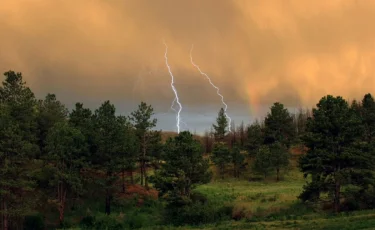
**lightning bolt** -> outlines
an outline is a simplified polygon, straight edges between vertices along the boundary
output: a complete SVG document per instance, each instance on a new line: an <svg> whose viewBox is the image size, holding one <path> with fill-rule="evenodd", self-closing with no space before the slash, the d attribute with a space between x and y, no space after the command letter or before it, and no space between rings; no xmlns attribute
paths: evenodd
<svg viewBox="0 0 375 230"><path fill-rule="evenodd" d="M220 94L220 90L217 86L213 84L209 76L205 73L201 71L200 67L193 62L192 53L194 47L193 43L190 52L190 57L192 65L197 68L201 75L205 76L206 78L212 86L213 87L216 89L217 95L221 97L222 104L224 105L224 113L227 118L229 122L228 123L228 127L230 133L231 131L231 119L226 112L228 107L226 103L224 102L224 98L222 94Z"/></svg>
<svg viewBox="0 0 375 230"><path fill-rule="evenodd" d="M177 114L177 111L174 107L176 101L176 97L172 102L170 109L176 112ZM185 125L185 126L188 130L189 128L186 122L185 123L181 117L180 118L180 123L184 125Z"/></svg>
<svg viewBox="0 0 375 230"><path fill-rule="evenodd" d="M171 69L168 63L168 56L167 58L168 47L164 40L163 42L166 48L164 57L165 57L166 66L167 66L169 73L171 77L171 87L175 95L175 100L179 106L179 108L177 112L176 119L177 125L176 123L177 129L177 133L181 132L180 131L180 115L182 108L182 106L179 100L178 94L176 89L174 86L174 77L171 71ZM171 107L173 110L173 107L174 101Z"/></svg>

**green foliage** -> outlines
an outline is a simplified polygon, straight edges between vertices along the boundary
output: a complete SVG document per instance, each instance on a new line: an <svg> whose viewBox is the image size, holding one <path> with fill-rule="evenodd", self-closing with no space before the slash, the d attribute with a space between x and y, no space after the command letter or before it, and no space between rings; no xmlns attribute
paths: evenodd
<svg viewBox="0 0 375 230"><path fill-rule="evenodd" d="M33 144L32 148L30 148L28 154L33 154L37 153L36 136L37 130L36 115L37 117L36 100L34 94L29 87L26 86L26 82L24 82L21 73L16 73L13 71L9 71L4 73L6 78L3 82L0 88L0 100L1 104L7 105L9 110L9 115L12 119L19 127L23 140L26 140Z"/></svg>
<svg viewBox="0 0 375 230"><path fill-rule="evenodd" d="M95 216L87 216L82 219L80 223L80 227L83 229L102 230L104 229L109 230L120 230L125 229L125 227L123 223L123 218L120 217L115 215L107 215L99 214Z"/></svg>
<svg viewBox="0 0 375 230"><path fill-rule="evenodd" d="M216 142L213 149L211 158L214 163L219 167L220 173L222 177L223 178L224 178L225 170L227 166L231 163L231 153L227 145L223 142Z"/></svg>
<svg viewBox="0 0 375 230"><path fill-rule="evenodd" d="M255 156L261 146L264 142L264 131L259 122L257 120L256 122L250 125L247 130L247 134L248 136L246 145L248 152L251 156Z"/></svg>
<svg viewBox="0 0 375 230"><path fill-rule="evenodd" d="M156 171L154 179L154 185L162 194L168 194L172 196L182 197L186 196L189 200L191 193L191 189L200 184L208 183L211 178L211 173L209 170L209 162L203 158L201 144L196 140L195 140L190 132L185 131L173 138L169 138L165 144L164 157L164 164L162 164L161 169Z"/></svg>
<svg viewBox="0 0 375 230"><path fill-rule="evenodd" d="M295 131L293 127L293 119L286 108L283 107L285 106L277 101L271 108L271 112L266 115L265 122L265 143L270 144L277 142L279 142L285 146L289 147L295 136Z"/></svg>
<svg viewBox="0 0 375 230"><path fill-rule="evenodd" d="M276 142L270 145L271 158L272 166L276 171L277 177L277 182L280 178L280 170L287 167L289 164L289 153L285 146L278 142Z"/></svg>
<svg viewBox="0 0 375 230"><path fill-rule="evenodd" d="M30 211L32 200L27 199L35 187L35 184L32 178L33 170L33 165L32 156L39 151L36 142L36 121L35 100L34 95L22 80L22 74L9 71L4 74L6 78L0 89L0 199L0 214L4 215L3 221L9 224L11 219L23 216Z"/></svg>
<svg viewBox="0 0 375 230"><path fill-rule="evenodd" d="M374 99L371 94L366 94L363 99L362 102L362 106L359 107L359 111L361 114L363 119L364 129L364 134L365 140L369 141L374 139L375 135L375 103Z"/></svg>
<svg viewBox="0 0 375 230"><path fill-rule="evenodd" d="M69 115L69 123L74 127L80 130L80 131L85 137L86 141L88 145L88 151L85 155L89 158L90 153L95 153L97 145L96 147L94 140L95 135L94 128L94 124L92 112L89 108L84 108L82 103L77 103L76 102L75 107Z"/></svg>
<svg viewBox="0 0 375 230"><path fill-rule="evenodd" d="M340 199L342 195L342 189L344 185L357 184L365 189L367 183L362 179L371 177L369 170L373 161L367 143L359 141L363 128L361 119L356 110L349 108L348 103L340 97L329 96L323 97L317 105L317 108L313 110L313 119L309 118L307 126L307 134L303 139L306 145L309 149L306 155L301 157L299 165L304 175L312 175L312 182L304 188L307 188L302 197L305 199L309 198L307 191L310 190L315 198L322 192L327 192L333 203L336 211L340 211Z"/></svg>
<svg viewBox="0 0 375 230"><path fill-rule="evenodd" d="M123 117L116 117L115 113L116 109L109 101L105 101L100 108L95 111L94 118L94 128L95 134L94 138L97 149L96 153L93 155L97 158L96 167L106 174L102 180L98 180L100 187L105 191L106 203L105 210L106 214L110 214L111 210L110 207L112 198L114 191L114 184L117 179L116 173L120 167L122 155L126 150L126 146L128 146L126 136L124 133L124 124L125 122Z"/></svg>
<svg viewBox="0 0 375 230"><path fill-rule="evenodd" d="M225 112L223 108L221 108L218 114L218 116L216 120L217 124L213 124L215 141L224 141L224 138L229 130L227 130L228 128L228 120L225 114Z"/></svg>
<svg viewBox="0 0 375 230"><path fill-rule="evenodd" d="M139 159L141 171L141 185L145 185L146 189L148 186L148 178L146 168L146 163L153 160L152 153L150 157L150 150L153 154L153 156L158 156L160 152L159 144L161 140L160 133L158 132L153 132L149 130L156 126L157 120L151 118L154 114L153 109L151 105L147 105L145 102L141 102L136 111L132 112L129 118L132 121L135 128L138 139L139 144Z"/></svg>
<svg viewBox="0 0 375 230"><path fill-rule="evenodd" d="M232 207L228 206L219 206L214 204L208 203L192 202L188 205L176 206L171 207L167 207L166 218L166 223L171 223L175 225L183 225L187 224L192 225L198 225L202 224L213 223L225 220L230 220L232 212Z"/></svg>
<svg viewBox="0 0 375 230"><path fill-rule="evenodd" d="M261 174L266 178L269 175L273 168L272 155L270 148L267 146L265 145L260 147L255 157L254 165L253 166L253 170Z"/></svg>
<svg viewBox="0 0 375 230"><path fill-rule="evenodd" d="M245 157L241 152L240 148L238 146L234 146L234 147L231 151L231 159L233 166L234 172L234 176L238 178L239 178L241 170L244 166Z"/></svg>
<svg viewBox="0 0 375 230"><path fill-rule="evenodd" d="M50 172L54 174L50 184L57 187L57 200L53 200L56 202L60 215L59 219L61 223L64 221L64 214L68 190L78 194L82 189L82 180L80 174L80 170L86 163L86 159L84 158L82 153L87 152L85 138L79 130L72 127L66 121L55 124L48 133L46 140L46 150L47 154L45 158L49 163Z"/></svg>
<svg viewBox="0 0 375 230"><path fill-rule="evenodd" d="M256 122L248 127L246 135L243 124L230 136L227 129L228 122L224 109L220 109L216 122L213 126L215 138L211 159L220 170L222 177L227 168L233 167L234 180L229 179L210 182L211 176L209 161L203 153L201 143L188 132L184 132L162 144L160 131L154 130L157 120L153 118L154 112L152 106L142 102L130 117L118 116L114 105L106 100L94 113L79 102L69 115L65 106L57 100L55 94L47 94L45 99L37 101L33 93L22 79L22 74L8 71L0 88L0 202L1 228L8 229L48 229L56 228L58 217L62 228L74 227L80 222L81 229L120 229L151 228L159 224L177 224L204 225L213 229L253 228L270 229L293 228L358 229L374 225L374 212L351 212L347 214L330 215L326 213L314 213L311 207L318 208L297 200L298 193L300 200L327 205L327 201L332 202L336 211L350 211L360 209L375 208L375 101L371 94L366 94L361 101L353 101L350 106L340 97L327 96L320 100L312 115L301 110L293 118L280 102L274 103L264 122ZM253 164L254 171L266 177L273 173L280 177L280 172L284 173L282 182L274 183L268 180L256 182L240 181L238 176L245 171L245 156L237 144L246 148ZM293 168L296 155L290 158L288 148L297 143L308 149L307 154L300 157L299 166L306 178L292 170L288 171L283 169ZM127 175L134 176L148 189L133 185L128 186ZM210 136L207 132L205 142L207 150L212 148ZM154 174L151 186L148 186L148 173ZM160 199L153 199L156 194L152 187L158 190ZM224 143L229 136L231 143L230 148ZM139 166L142 174L133 171ZM246 221L231 222L229 218Z"/></svg>
<svg viewBox="0 0 375 230"><path fill-rule="evenodd" d="M56 123L65 121L68 115L68 111L62 103L55 98L57 97L53 94L47 94L45 100L38 100L38 115L37 119L39 132L38 139L39 145L41 152L45 153L44 149L46 144L46 139L48 132Z"/></svg>

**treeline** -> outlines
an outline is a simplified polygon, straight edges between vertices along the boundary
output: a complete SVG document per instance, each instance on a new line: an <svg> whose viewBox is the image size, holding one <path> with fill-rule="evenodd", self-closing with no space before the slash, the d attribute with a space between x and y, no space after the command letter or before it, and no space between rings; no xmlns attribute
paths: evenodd
<svg viewBox="0 0 375 230"><path fill-rule="evenodd" d="M279 181L283 169L287 169L289 165L289 157L290 159L289 149L294 146L303 152L304 150L302 139L306 132L307 122L311 115L311 111L306 109L299 109L297 113L293 114L286 109L283 104L277 102L273 104L264 120L257 120L245 128L243 121L237 128L232 120L232 130L229 130L227 121L223 108L219 112L217 120L210 131L206 131L203 138L203 143L206 153L211 154L211 158L217 167L222 178L226 175L232 175L238 179L242 173L249 171L249 170L266 178L272 174L276 174L276 180Z"/></svg>
<svg viewBox="0 0 375 230"><path fill-rule="evenodd" d="M78 102L71 112L52 94L48 94L44 100L37 100L31 90L22 79L22 74L8 71L0 89L0 211L2 229L44 229L43 218L37 217L36 212L46 216L51 210L45 207L53 207L52 212L58 213L56 220L60 226L66 226L65 215L69 203L69 210L75 210L83 201L103 203L103 213L108 215L119 206L118 198L133 184L139 184L147 191L154 189L158 191L160 200L165 203L165 221L181 224L188 222L191 214L207 208L204 196L193 191L197 185L210 182L212 178L210 163L215 164L222 179L228 175L236 178L243 177L248 169L266 178L274 173L276 181L282 179L282 174L289 165L291 146L298 145L308 150L300 159L299 167L309 180L299 198L309 203L330 202L336 211L340 211L343 204L346 209L374 208L375 202L374 187L375 101L368 93L361 102L354 101L350 104L340 97L327 96L322 98L313 111L301 110L296 114L292 114L280 103L274 103L264 120L252 124L247 127L242 124L233 130L228 130L228 122L222 109L218 112L217 121L200 141L186 130L162 143L161 131L154 129L157 122L153 117L153 107L143 102L128 117L116 115L116 107L107 100L94 112ZM89 215L80 220L82 226L93 229L95 216ZM219 216L231 209L215 210L211 216Z"/></svg>

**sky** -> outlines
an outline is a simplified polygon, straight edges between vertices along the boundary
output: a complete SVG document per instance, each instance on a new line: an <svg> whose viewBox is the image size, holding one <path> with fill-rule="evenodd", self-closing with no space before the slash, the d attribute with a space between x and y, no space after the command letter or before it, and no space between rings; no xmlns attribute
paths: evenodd
<svg viewBox="0 0 375 230"><path fill-rule="evenodd" d="M308 107L314 106L320 98L328 94L342 96L347 99L361 99L365 93L375 93L375 31L371 23L375 21L375 1L371 0L203 0L79 0L1 0L0 5L0 70L4 72L10 70L22 72L25 80L39 99L52 92L71 109L76 102L82 102L88 107L95 109L106 99L115 104L119 113L128 115L142 101L152 105L159 121L157 128L176 131L175 113L169 108L175 96L170 86L171 80L164 58L165 50L164 40L168 47L168 59L183 108L180 116L188 125L180 125L185 129L200 132L209 129L222 105L216 91L191 63L190 52L193 43L194 47L192 54L194 62L211 77L213 83L218 86L228 106L228 114L239 124L242 120L246 123L265 115L272 103L281 102L289 108Z"/></svg>

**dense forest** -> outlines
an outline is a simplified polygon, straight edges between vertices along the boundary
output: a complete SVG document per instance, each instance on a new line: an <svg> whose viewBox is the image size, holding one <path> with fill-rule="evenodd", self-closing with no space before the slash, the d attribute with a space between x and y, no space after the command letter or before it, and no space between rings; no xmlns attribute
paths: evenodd
<svg viewBox="0 0 375 230"><path fill-rule="evenodd" d="M106 100L94 111L77 102L71 112L53 94L49 94L42 100L36 99L34 94L24 81L20 72L8 71L0 88L0 221L2 230L21 229L130 229L157 226L197 225L242 220L254 221L260 218L255 209L251 214L229 202L236 199L251 201L259 199L259 203L272 202L280 198L273 196L262 197L265 193L242 198L234 190L233 184L239 181L250 190L252 185L272 186L283 183L295 171L303 177L294 205L299 205L299 210L311 210L317 212L341 213L375 208L375 151L375 101L371 94L367 94L359 101L348 101L339 96L328 95L321 98L314 109L301 109L295 114L290 113L281 102L275 102L264 119L245 126L243 122L239 125L232 124L232 130L228 130L228 121L222 108L219 112L216 121L202 137L183 130L178 134L155 129L157 122L151 105L143 102L128 116L117 115L115 106ZM221 183L218 191L211 190L210 184ZM208 192L223 199L215 202ZM272 210L273 218L281 210Z"/></svg>

